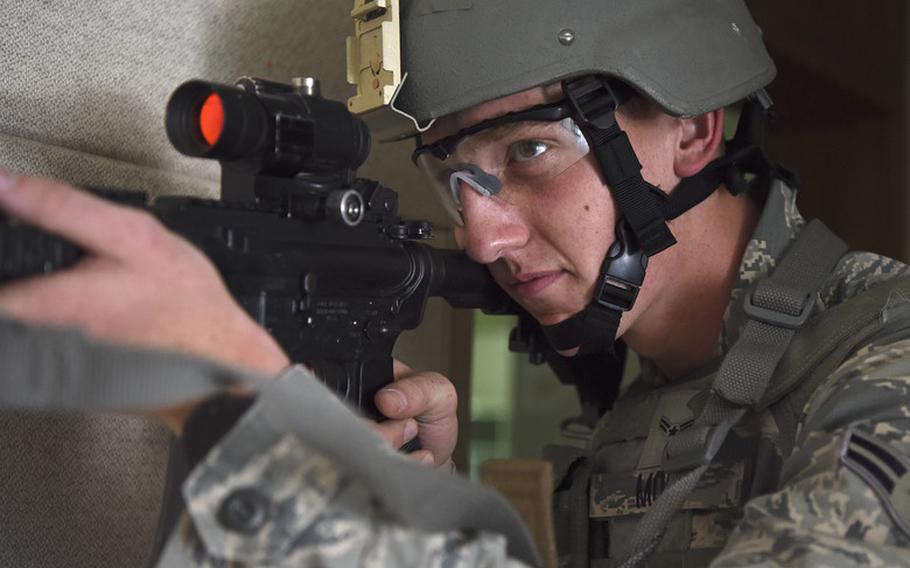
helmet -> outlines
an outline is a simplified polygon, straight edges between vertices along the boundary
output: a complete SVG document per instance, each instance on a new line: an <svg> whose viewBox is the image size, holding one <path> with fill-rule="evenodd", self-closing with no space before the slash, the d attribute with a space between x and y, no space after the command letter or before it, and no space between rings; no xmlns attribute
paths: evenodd
<svg viewBox="0 0 910 568"><path fill-rule="evenodd" d="M401 17L403 66L408 75L394 105L421 123L494 99L535 87L582 75L602 74L622 80L675 116L694 116L738 101L768 84L777 72L761 41L761 33L742 0L511 0L402 0Z"/></svg>
<svg viewBox="0 0 910 568"><path fill-rule="evenodd" d="M568 114L589 144L566 156L565 164L591 150L621 213L615 228L616 238L601 266L601 280L588 307L562 322L541 327L553 347L559 350L580 347L582 353L611 348L623 313L633 308L651 257L676 244L667 222L701 202L722 185L735 194L747 185L743 173L773 173L758 145L757 111L769 111L770 102L763 90L777 72L761 40L761 32L740 0L401 0L400 15L402 64L406 73L393 102L394 110L411 118L419 131L428 128L435 119L530 88L561 82L566 100L484 121L444 139L417 148L414 161L441 161L425 170L441 195L450 194L455 202L465 186L486 195L494 195L504 186L501 172L485 172L471 161L475 138L485 129L504 122L525 120L528 113L559 111L554 121ZM630 87L674 116L694 116L747 99L736 137L727 145L727 155L715 160L699 172L681 181L669 196L642 178L640 162L614 115ZM562 166L539 174L559 174Z"/></svg>

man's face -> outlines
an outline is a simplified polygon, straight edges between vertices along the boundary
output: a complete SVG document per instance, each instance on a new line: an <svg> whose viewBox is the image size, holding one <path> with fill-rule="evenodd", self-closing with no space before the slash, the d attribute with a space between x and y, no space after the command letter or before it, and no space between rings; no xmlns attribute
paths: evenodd
<svg viewBox="0 0 910 568"><path fill-rule="evenodd" d="M510 192L507 201L496 196L485 197L468 188L460 192L464 225L455 229L456 240L473 260L487 265L495 280L542 324L551 325L564 320L587 306L599 281L600 268L609 246L613 243L617 212L614 202L602 181L593 154L589 154L556 177L525 191ZM485 120L545 103L561 100L563 95L559 85L551 85L495 100L439 120L425 136L423 141L430 143ZM646 165L643 174L658 187L672 187L672 158L667 141L659 137L660 119L635 119L619 116L620 123L629 135L641 162ZM647 302L647 290L643 288L636 308L622 320L626 328Z"/></svg>

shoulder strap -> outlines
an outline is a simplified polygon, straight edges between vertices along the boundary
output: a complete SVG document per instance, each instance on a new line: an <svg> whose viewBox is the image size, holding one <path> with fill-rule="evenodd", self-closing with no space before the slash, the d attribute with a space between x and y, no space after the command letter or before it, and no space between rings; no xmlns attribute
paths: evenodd
<svg viewBox="0 0 910 568"><path fill-rule="evenodd" d="M910 305L901 310L902 304L895 304L894 298L901 297L910 287L910 277L898 277L879 284L860 294L828 309L810 320L795 335L787 352L783 355L766 392L757 408L766 408L779 401L805 382L807 376L819 374L828 375L858 349L868 344L877 337L891 333L903 328L910 322Z"/></svg>
<svg viewBox="0 0 910 568"><path fill-rule="evenodd" d="M798 419L813 393L832 373L861 348L875 341L883 340L892 341L910 334L910 303L903 301L910 286L910 277L895 277L877 285L859 295L830 308L811 320L797 333L777 367L769 387L757 408L770 408L781 430L781 448L785 455L789 454L795 441Z"/></svg>
<svg viewBox="0 0 910 568"><path fill-rule="evenodd" d="M739 339L724 359L703 410L691 427L670 439L661 469L677 478L666 489L643 517L624 557L623 568L638 565L655 549L667 526L684 499L695 487L723 443L730 430L742 417L748 409L761 401L781 358L787 350L795 333L809 318L817 295L840 258L847 251L847 245L817 220L805 227L771 276L759 281L744 299L744 310L749 319Z"/></svg>

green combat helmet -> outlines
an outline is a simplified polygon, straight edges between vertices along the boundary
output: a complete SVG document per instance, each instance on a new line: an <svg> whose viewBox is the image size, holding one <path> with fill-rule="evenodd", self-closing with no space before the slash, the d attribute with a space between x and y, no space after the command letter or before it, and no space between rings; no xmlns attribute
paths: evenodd
<svg viewBox="0 0 910 568"><path fill-rule="evenodd" d="M650 258L676 242L666 223L701 202L723 184L734 194L747 189L743 173L769 174L775 171L761 154L758 141L763 117L772 104L763 90L777 72L761 41L761 33L742 0L400 0L354 0L355 38L349 40L349 79L360 87L348 107L363 114L380 140L419 135L437 119L481 103L543 85L562 82L565 100L482 122L432 145L419 146L413 155L458 223L460 191L472 190L492 196L517 179L512 172L488 172L462 159L476 149L479 132L519 120L549 121L566 127L556 133L579 140L557 162L559 167L538 175L555 176L586 154L593 153L622 215L615 230L616 238L601 268L601 282L589 306L564 322L543 328L552 346L561 350L579 346L584 353L612 348L621 314L633 307ZM694 116L745 100L737 135L726 145L727 153L681 183L668 196L642 178L636 153L614 118L615 109L633 96L644 96L674 116Z"/></svg>

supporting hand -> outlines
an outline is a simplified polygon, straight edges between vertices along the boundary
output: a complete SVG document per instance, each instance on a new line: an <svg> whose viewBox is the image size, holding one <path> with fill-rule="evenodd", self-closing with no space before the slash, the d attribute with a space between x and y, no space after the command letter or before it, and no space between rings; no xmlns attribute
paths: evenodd
<svg viewBox="0 0 910 568"><path fill-rule="evenodd" d="M394 382L376 393L376 406L390 420L376 425L377 430L393 447L398 448L417 435L423 448L414 452L409 456L416 461L442 469L452 469L453 463L451 457L457 441L458 431L457 410L457 394L451 382L441 374L430 372L416 372L403 363L396 360L394 366Z"/></svg>
<svg viewBox="0 0 910 568"><path fill-rule="evenodd" d="M152 216L140 210L115 204L55 181L11 175L0 171L0 211L74 243L85 251L85 257L72 268L0 286L0 313L32 323L77 327L95 339L143 347L178 351L269 374L276 374L290 363L280 346L240 308L229 293L211 262L196 248L168 230Z"/></svg>

